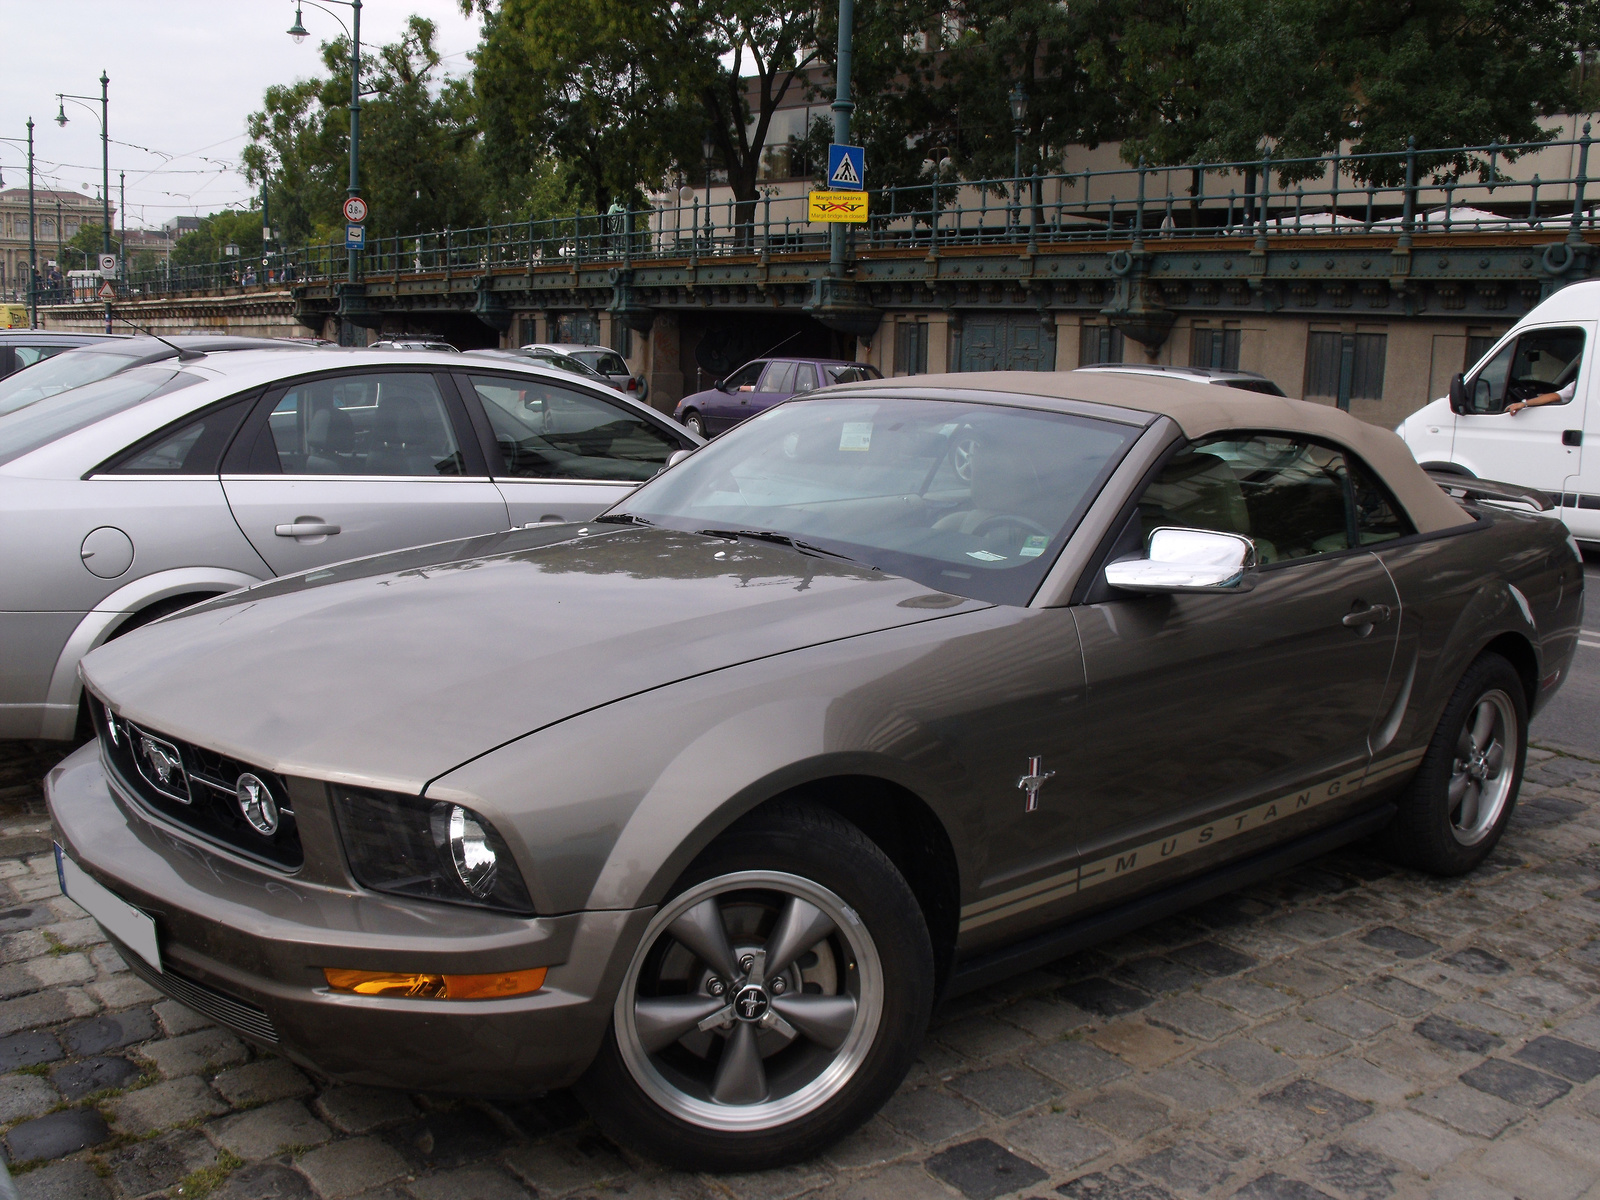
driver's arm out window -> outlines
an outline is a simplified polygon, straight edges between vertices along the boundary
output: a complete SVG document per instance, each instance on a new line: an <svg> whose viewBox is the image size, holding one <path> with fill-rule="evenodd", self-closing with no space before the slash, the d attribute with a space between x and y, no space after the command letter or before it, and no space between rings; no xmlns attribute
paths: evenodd
<svg viewBox="0 0 1600 1200"><path fill-rule="evenodd" d="M1500 349L1478 373L1468 387L1469 412L1473 414L1488 415L1503 413L1510 403L1553 392L1560 393L1576 382L1584 348L1584 331L1577 328L1553 328L1529 331ZM1575 392L1564 394L1557 403L1567 403Z"/></svg>

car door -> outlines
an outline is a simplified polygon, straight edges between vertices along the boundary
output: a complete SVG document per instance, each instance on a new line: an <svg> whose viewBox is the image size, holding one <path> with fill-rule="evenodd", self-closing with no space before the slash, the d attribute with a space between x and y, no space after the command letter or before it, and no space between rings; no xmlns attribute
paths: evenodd
<svg viewBox="0 0 1600 1200"><path fill-rule="evenodd" d="M708 435L714 435L725 431L749 415L749 396L755 389L769 365L767 360L757 360L744 365L723 380L720 388L715 388L708 392L702 408Z"/></svg>
<svg viewBox="0 0 1600 1200"><path fill-rule="evenodd" d="M223 467L223 487L238 525L274 572L282 574L369 554L503 530L510 524L505 501L491 480L471 425L443 372L397 369L341 372L297 381L270 389L230 449Z"/></svg>
<svg viewBox="0 0 1600 1200"><path fill-rule="evenodd" d="M795 380L799 364L792 361L776 361L771 363L763 374L754 391L741 394L745 401L740 419L747 419L789 398L796 391Z"/></svg>
<svg viewBox="0 0 1600 1200"><path fill-rule="evenodd" d="M1554 494L1576 490L1571 484L1581 473L1583 414L1591 373L1586 361L1593 332L1592 325L1579 323L1527 329L1499 349L1466 383L1466 411L1457 414L1452 458L1478 476L1538 488ZM1514 414L1505 411L1509 403L1562 389L1574 383L1573 399L1520 410Z"/></svg>
<svg viewBox="0 0 1600 1200"><path fill-rule="evenodd" d="M695 444L662 421L653 420L624 402L536 375L459 372L457 383L490 453L490 470L508 508L512 525L589 520L662 470L673 453Z"/></svg>
<svg viewBox="0 0 1600 1200"><path fill-rule="evenodd" d="M1239 532L1252 538L1263 563L1254 589L1241 592L1140 595L1116 593L1102 581L1075 610L1087 682L1086 702L1059 731L1044 765L1061 773L1051 787L1075 806L1078 869L1068 905L1097 906L1329 820L1344 795L1358 786L1369 757L1368 736L1384 704L1400 617L1397 591L1380 561L1362 545L1380 530L1390 537L1405 531L1391 504L1354 486L1347 453L1303 438L1264 434L1208 439L1176 454L1144 492L1114 557L1141 553L1151 531L1164 526ZM995 847L1022 863L1036 853L1028 819L1011 812Z"/></svg>

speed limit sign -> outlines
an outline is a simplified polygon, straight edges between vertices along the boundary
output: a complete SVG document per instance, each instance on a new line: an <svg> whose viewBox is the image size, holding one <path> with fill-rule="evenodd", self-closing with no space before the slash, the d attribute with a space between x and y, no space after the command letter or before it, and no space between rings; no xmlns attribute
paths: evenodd
<svg viewBox="0 0 1600 1200"><path fill-rule="evenodd" d="M363 198L356 196L351 196L344 202L343 211L346 221L353 223L360 223L364 221L368 213L368 206Z"/></svg>

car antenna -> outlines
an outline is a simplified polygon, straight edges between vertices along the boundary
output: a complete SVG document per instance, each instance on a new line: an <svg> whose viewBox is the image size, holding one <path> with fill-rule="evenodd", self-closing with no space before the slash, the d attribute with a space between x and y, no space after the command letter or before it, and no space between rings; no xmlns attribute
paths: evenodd
<svg viewBox="0 0 1600 1200"><path fill-rule="evenodd" d="M202 351L180 347L157 334L151 330L132 321L113 311L114 318L134 328L143 334L163 343L174 350L180 362L188 362L206 358L206 353Z"/></svg>
<svg viewBox="0 0 1600 1200"><path fill-rule="evenodd" d="M790 341L799 336L801 331L797 331L770 347L765 351L754 357L758 359L765 358L772 354L776 350L787 344Z"/></svg>

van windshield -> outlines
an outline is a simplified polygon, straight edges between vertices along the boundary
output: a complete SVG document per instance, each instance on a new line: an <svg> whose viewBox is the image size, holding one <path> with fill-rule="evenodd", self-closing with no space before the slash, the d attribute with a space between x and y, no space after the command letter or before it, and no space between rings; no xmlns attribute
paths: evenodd
<svg viewBox="0 0 1600 1200"><path fill-rule="evenodd" d="M201 376L181 371L174 366L156 365L144 366L41 399L20 410L0 415L0 466L45 445L145 401L200 382ZM121 356L104 355L115 362L125 362Z"/></svg>

